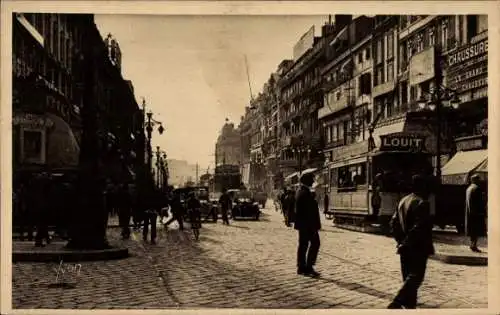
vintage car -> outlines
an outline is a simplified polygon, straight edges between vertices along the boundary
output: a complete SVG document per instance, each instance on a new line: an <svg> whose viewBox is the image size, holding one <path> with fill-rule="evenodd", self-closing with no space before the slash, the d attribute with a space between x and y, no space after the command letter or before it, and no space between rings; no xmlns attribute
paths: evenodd
<svg viewBox="0 0 500 315"><path fill-rule="evenodd" d="M257 202L253 198L251 193L245 190L231 189L233 190L228 190L228 192L232 198L233 203L231 211L231 215L233 219L238 218L253 218L258 221L260 216L261 211Z"/></svg>

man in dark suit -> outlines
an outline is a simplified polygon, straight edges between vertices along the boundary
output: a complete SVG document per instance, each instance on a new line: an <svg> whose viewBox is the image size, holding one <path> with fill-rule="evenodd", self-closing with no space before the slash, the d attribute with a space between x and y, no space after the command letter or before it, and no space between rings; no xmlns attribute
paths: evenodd
<svg viewBox="0 0 500 315"><path fill-rule="evenodd" d="M469 236L471 241L470 245L470 249L475 252L481 252L477 246L478 238L485 236L486 226L486 222L485 218L487 211L487 209L480 183L480 177L476 174L471 177L471 183L466 192L466 217L465 219L467 235Z"/></svg>
<svg viewBox="0 0 500 315"><path fill-rule="evenodd" d="M305 174L300 177L301 185L297 192L295 200L295 222L294 227L299 233L299 241L297 255L297 273L301 275L307 275L316 277L320 274L314 270L313 267L315 265L320 245L320 240L318 231L321 229L321 224L318 204L311 191L311 187L314 181L314 177L313 174Z"/></svg>
<svg viewBox="0 0 500 315"><path fill-rule="evenodd" d="M397 243L397 252L400 256L401 267L404 284L388 308L393 309L400 309L402 308L415 309L417 304L418 290L424 278L428 257L434 254L434 249L432 235L432 223L430 213L430 206L428 201L429 191L429 184L423 176L417 175L412 176L412 193L402 198L392 218L391 223L394 237Z"/></svg>

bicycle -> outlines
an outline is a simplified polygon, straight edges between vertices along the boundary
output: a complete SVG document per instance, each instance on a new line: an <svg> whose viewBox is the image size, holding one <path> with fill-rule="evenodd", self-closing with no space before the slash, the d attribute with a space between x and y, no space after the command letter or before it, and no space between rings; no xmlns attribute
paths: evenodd
<svg viewBox="0 0 500 315"><path fill-rule="evenodd" d="M192 231L196 241L200 240L199 239L201 224L201 213L200 209L190 209L189 212L190 222Z"/></svg>

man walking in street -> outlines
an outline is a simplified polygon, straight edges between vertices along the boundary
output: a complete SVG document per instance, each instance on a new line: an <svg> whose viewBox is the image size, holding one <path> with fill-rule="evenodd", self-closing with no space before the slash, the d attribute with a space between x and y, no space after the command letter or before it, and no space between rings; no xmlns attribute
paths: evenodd
<svg viewBox="0 0 500 315"><path fill-rule="evenodd" d="M285 199L285 207L286 205L285 211L286 215L285 216L285 223L287 227L290 227L295 220L295 195L293 191L289 190Z"/></svg>
<svg viewBox="0 0 500 315"><path fill-rule="evenodd" d="M284 187L282 192L280 195L279 199L281 207L281 211L284 217L286 223L286 208L285 203L286 205L286 199L288 195L288 191L286 187Z"/></svg>
<svg viewBox="0 0 500 315"><path fill-rule="evenodd" d="M169 228L168 227L172 222L176 220L178 222L179 226L179 230L183 230L184 229L183 220L184 211L183 206L181 201L181 197L179 192L174 192L172 198L169 203L170 203L170 207L172 214L172 218L165 223L165 228Z"/></svg>
<svg viewBox="0 0 500 315"><path fill-rule="evenodd" d="M316 262L320 244L319 231L321 228L320 214L318 204L311 192L311 188L314 181L314 177L313 174L303 174L300 179L301 185L297 192L297 195L295 205L295 221L294 228L298 231L299 235L297 255L297 273L301 275L307 275L315 277L321 275L312 268Z"/></svg>
<svg viewBox="0 0 500 315"><path fill-rule="evenodd" d="M231 209L231 205L232 203L231 198L227 192L227 189L224 188L221 196L219 199L219 203L221 207L221 212L222 216L223 224L229 225L228 215L228 211L232 210Z"/></svg>
<svg viewBox="0 0 500 315"><path fill-rule="evenodd" d="M477 246L478 238L485 236L486 226L486 222L485 218L486 212L486 206L480 183L480 177L476 174L471 177L471 183L466 191L466 216L465 220L467 233L470 238L470 249L474 252L481 252Z"/></svg>
<svg viewBox="0 0 500 315"><path fill-rule="evenodd" d="M129 225L130 225L131 209L131 205L132 201L131 194L127 183L120 185L117 196L116 204L118 208L119 224L122 230L121 235L123 239L129 239L131 231Z"/></svg>
<svg viewBox="0 0 500 315"><path fill-rule="evenodd" d="M143 223L143 239L146 243L149 230L149 226L151 225L151 244L156 244L156 226L158 214L161 210L164 205L163 198L161 191L157 188L152 185L148 190L149 194L148 198L144 201L146 206Z"/></svg>
<svg viewBox="0 0 500 315"><path fill-rule="evenodd" d="M417 304L418 290L424 278L428 257L434 254L434 249L432 235L432 223L430 213L430 206L428 201L429 191L429 184L421 175L414 175L412 178L412 193L402 198L391 220L391 225L394 237L397 243L397 252L400 256L401 267L404 284L393 301L388 307L390 309L415 309Z"/></svg>

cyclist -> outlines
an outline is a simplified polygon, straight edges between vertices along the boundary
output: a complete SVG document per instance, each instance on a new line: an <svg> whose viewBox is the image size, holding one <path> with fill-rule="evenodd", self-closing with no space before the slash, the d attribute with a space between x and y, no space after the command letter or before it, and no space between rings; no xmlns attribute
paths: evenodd
<svg viewBox="0 0 500 315"><path fill-rule="evenodd" d="M199 238L199 230L201 227L201 210L200 212L201 205L199 201L196 197L194 192L190 192L187 202L187 209L190 220L191 228L192 228L195 239L198 240Z"/></svg>

